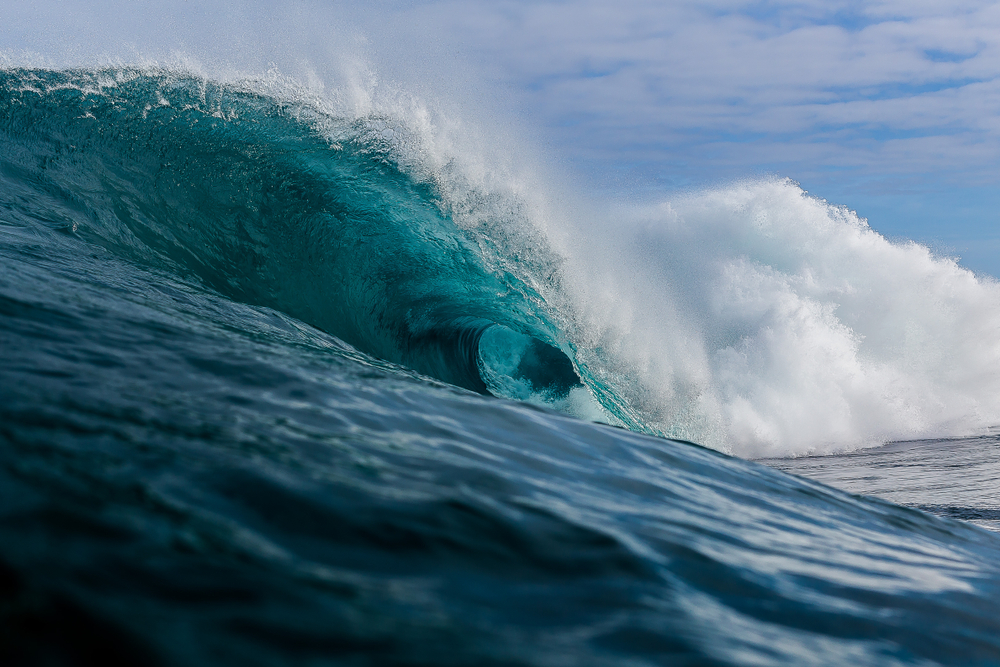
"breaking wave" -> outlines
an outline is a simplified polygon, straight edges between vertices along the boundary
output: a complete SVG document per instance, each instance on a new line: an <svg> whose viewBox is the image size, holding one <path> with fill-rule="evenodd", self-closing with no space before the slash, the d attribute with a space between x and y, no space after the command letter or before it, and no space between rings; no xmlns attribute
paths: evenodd
<svg viewBox="0 0 1000 667"><path fill-rule="evenodd" d="M577 202L560 211L547 201L546 186L475 169L482 161L447 143L421 106L354 112L311 93L266 81L217 82L186 72L151 67L63 71L10 69L0 72L0 170L23 211L136 262L190 276L231 299L280 310L332 334L364 352L477 392L547 404L575 415L648 433L693 440L743 456L782 455L859 447L892 439L977 433L1000 421L1000 286L917 244L889 242L852 212L810 196L793 182L776 178L742 182L642 206L596 207Z"/></svg>

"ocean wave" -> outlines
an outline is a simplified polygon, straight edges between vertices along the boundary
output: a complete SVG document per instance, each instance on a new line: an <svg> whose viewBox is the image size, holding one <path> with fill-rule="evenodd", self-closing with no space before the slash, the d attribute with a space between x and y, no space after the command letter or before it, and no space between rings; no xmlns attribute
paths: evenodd
<svg viewBox="0 0 1000 667"><path fill-rule="evenodd" d="M1000 422L1000 286L917 244L888 242L853 212L810 196L793 182L777 178L743 182L683 196L658 204L589 211L579 202L558 215L531 203L546 196L506 179L484 179L461 149L436 143L435 128L419 110L338 108L325 98L256 79L221 83L184 71L150 67L63 71L8 69L0 73L3 173L25 191L24 202L44 201L48 221L128 259L188 275L229 298L286 312L380 358L477 392L546 404L583 417L657 435L687 439L747 457L850 449L900 438L971 434Z"/></svg>
<svg viewBox="0 0 1000 667"><path fill-rule="evenodd" d="M267 97L248 89L172 72L111 70L95 72L12 71L4 74L3 112L8 119L5 167L24 187L46 192L46 204L61 213L59 224L132 260L193 275L221 294L244 302L269 306L304 320L373 355L474 391L545 401L561 400L581 383L564 351L567 342L547 319L543 299L519 276L487 262L480 244L490 239L460 230L433 179L415 177L400 166L404 128L381 117L337 117L311 104Z"/></svg>

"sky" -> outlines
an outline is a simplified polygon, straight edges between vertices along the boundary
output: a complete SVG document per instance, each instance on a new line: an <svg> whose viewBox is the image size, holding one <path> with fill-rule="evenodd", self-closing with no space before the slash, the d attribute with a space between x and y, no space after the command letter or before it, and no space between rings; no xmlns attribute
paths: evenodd
<svg viewBox="0 0 1000 667"><path fill-rule="evenodd" d="M1000 3L955 1L843 1L633 0L527 1L433 0L354 2L307 0L263 2L143 0L105 2L66 0L0 0L0 51L13 63L27 53L56 64L98 55L159 57L173 53L288 68L354 49L383 77L482 106L502 107L578 181L601 196L653 198L750 177L777 175L795 180L811 194L856 211L886 237L915 239L981 273L1000 274Z"/></svg>

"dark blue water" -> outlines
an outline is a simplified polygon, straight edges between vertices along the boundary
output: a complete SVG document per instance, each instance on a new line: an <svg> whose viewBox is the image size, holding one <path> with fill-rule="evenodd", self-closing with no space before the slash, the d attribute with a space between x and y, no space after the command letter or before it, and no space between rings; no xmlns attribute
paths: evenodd
<svg viewBox="0 0 1000 667"><path fill-rule="evenodd" d="M342 120L298 104L183 75L151 71L60 72L5 70L0 79L0 664L24 665L1000 665L1000 536L968 523L848 493L691 444L589 422L559 412L587 390L609 419L641 429L627 405L588 371L528 275L511 271L520 238L479 237L456 225L433 180L416 177L380 143L380 119Z"/></svg>

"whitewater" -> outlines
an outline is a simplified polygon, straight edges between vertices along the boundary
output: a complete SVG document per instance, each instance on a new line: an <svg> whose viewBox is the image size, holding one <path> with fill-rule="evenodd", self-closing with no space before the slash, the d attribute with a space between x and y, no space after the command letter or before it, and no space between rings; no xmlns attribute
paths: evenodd
<svg viewBox="0 0 1000 667"><path fill-rule="evenodd" d="M911 241L885 239L854 212L809 194L787 177L757 178L684 193L600 202L518 153L517 144L415 94L346 82L206 73L189 62L69 68L6 65L0 72L0 614L0 655L14 664L398 664L987 665L1000 663L1000 537L960 519L989 518L995 467L975 468L996 451L1000 408L1000 283ZM919 478L891 503L856 494L892 495L852 478L852 456L882 456L875 469L901 470L917 462L960 451L977 475L978 494L922 493ZM823 479L849 493L774 468Z"/></svg>

